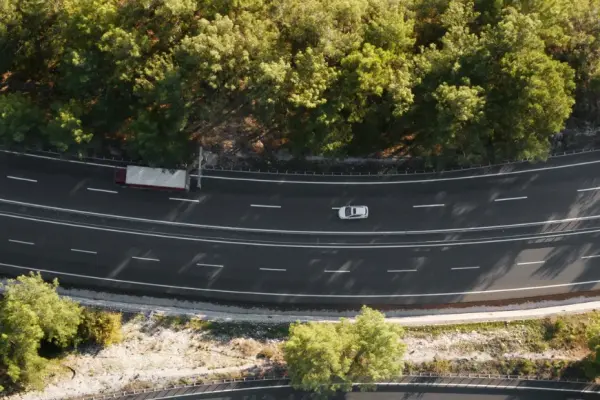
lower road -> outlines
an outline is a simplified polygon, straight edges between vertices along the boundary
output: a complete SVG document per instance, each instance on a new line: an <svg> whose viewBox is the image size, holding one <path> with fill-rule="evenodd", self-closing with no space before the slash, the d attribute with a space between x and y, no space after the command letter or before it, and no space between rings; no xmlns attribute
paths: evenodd
<svg viewBox="0 0 600 400"><path fill-rule="evenodd" d="M374 392L355 392L340 394L328 398L338 400L570 400L597 399L598 395L553 394L545 392L517 393L513 391L483 390L443 389L417 390L380 391ZM307 393L296 391L290 388L281 388L279 389L268 389L257 391L250 390L231 393L205 394L190 396L161 397L157 399L188 400L311 400L315 397Z"/></svg>

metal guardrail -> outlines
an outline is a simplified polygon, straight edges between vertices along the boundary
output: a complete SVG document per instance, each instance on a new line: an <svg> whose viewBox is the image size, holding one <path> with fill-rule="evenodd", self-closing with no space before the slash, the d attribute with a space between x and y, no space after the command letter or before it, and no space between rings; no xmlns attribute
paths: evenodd
<svg viewBox="0 0 600 400"><path fill-rule="evenodd" d="M68 400L104 400L142 395L144 399L151 399L163 392L169 392L175 395L183 395L207 393L224 390L223 385L229 385L241 383L260 382L276 382L289 384L289 379L284 375L279 376L252 377L240 379L232 379L216 380L185 385L170 385L158 388L123 391L119 391L93 396L85 396L73 397ZM421 373L417 374L404 375L395 380L375 383L378 385L392 384L402 382L410 383L411 379L425 378L432 379L476 379L499 380L507 380L515 382L539 382L563 384L585 384L594 385L594 383L587 380L575 379L577 380L566 380L547 378L529 375L524 376L514 375L474 374L448 374ZM372 384L364 382L356 382L357 385Z"/></svg>
<svg viewBox="0 0 600 400"><path fill-rule="evenodd" d="M431 174L435 173L440 174L452 172L475 170L485 168L496 168L516 164L533 161L533 159L522 159L518 160L507 160L501 163L490 164L476 164L443 169L413 170L406 169L403 173L375 172L360 172L356 173L336 172L293 171L274 168L264 169L259 168L255 169L247 167L234 167L230 168L219 166L204 165L203 170L276 175L305 176L341 176L345 177L368 176L389 176L387 177L427 174ZM87 160L91 164L95 162L115 166L137 165L142 166L146 164L121 157L110 157L84 156L53 151L33 149L26 149L15 150L1 146L0 149L9 152L66 160L77 161L85 164ZM553 153L548 159L563 157L570 155L580 154L600 151L600 149L594 147ZM375 163L390 163L393 169L393 162L383 160L367 160L363 163L356 163L356 165ZM180 168L187 168L186 164L177 167ZM327 161L320 164L327 165ZM336 160L332 160L334 164Z"/></svg>

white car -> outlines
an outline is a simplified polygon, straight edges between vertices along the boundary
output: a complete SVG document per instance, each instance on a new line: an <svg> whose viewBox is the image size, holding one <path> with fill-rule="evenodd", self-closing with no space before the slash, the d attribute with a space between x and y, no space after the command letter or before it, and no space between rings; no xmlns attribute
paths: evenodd
<svg viewBox="0 0 600 400"><path fill-rule="evenodd" d="M343 220L356 219L365 219L368 217L369 211L367 206L344 206L339 209L338 214L339 218Z"/></svg>

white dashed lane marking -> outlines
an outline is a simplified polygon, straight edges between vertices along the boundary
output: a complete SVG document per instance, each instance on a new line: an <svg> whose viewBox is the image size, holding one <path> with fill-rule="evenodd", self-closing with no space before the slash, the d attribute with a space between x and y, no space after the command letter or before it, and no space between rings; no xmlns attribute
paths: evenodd
<svg viewBox="0 0 600 400"><path fill-rule="evenodd" d="M443 207L446 205L442 203L438 203L440 204L433 204L417 205L413 205L413 208L426 208L439 207Z"/></svg>
<svg viewBox="0 0 600 400"><path fill-rule="evenodd" d="M38 181L34 179L24 178L23 177L11 176L7 175L6 177L9 179L23 181L34 183L37 183Z"/></svg>
<svg viewBox="0 0 600 400"><path fill-rule="evenodd" d="M254 204L249 205L252 207L259 208L281 208L281 206L277 205L270 205Z"/></svg>
<svg viewBox="0 0 600 400"><path fill-rule="evenodd" d="M19 244L31 245L35 245L35 243L26 241L16 240L12 239L8 239L9 242Z"/></svg>
<svg viewBox="0 0 600 400"><path fill-rule="evenodd" d="M202 266L218 268L222 268L225 266L221 265L213 264L208 264L198 263L196 265L198 266Z"/></svg>
<svg viewBox="0 0 600 400"><path fill-rule="evenodd" d="M88 187L87 190L89 191L100 192L107 193L116 194L119 192L112 190L100 189L96 188L92 188Z"/></svg>
<svg viewBox="0 0 600 400"><path fill-rule="evenodd" d="M285 269L266 268L259 268L260 270L265 271L271 271L280 272L284 272L287 270Z"/></svg>
<svg viewBox="0 0 600 400"><path fill-rule="evenodd" d="M496 202L501 202L508 201L521 200L529 198L526 196L521 196L521 197L503 198L498 198L493 201Z"/></svg>
<svg viewBox="0 0 600 400"><path fill-rule="evenodd" d="M143 261L149 261L158 262L161 260L154 258L140 257L132 256L131 258Z"/></svg>
<svg viewBox="0 0 600 400"><path fill-rule="evenodd" d="M452 270L464 270L477 269L481 268L478 266L471 266L467 267L456 267L450 269Z"/></svg>
<svg viewBox="0 0 600 400"><path fill-rule="evenodd" d="M532 261L530 262L518 262L517 265L527 265L538 264L542 264L546 261Z"/></svg>
<svg viewBox="0 0 600 400"><path fill-rule="evenodd" d="M73 249L69 249L73 252L89 254L97 254L97 252L95 251L86 250L71 248Z"/></svg>
<svg viewBox="0 0 600 400"><path fill-rule="evenodd" d="M169 198L169 200L180 201L185 202L200 203L200 200L194 199L176 198Z"/></svg>

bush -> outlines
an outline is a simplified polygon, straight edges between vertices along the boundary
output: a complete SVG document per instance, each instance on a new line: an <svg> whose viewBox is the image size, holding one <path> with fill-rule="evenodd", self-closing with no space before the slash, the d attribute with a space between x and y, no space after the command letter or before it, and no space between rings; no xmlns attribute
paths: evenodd
<svg viewBox="0 0 600 400"><path fill-rule="evenodd" d="M83 317L79 329L79 338L84 341L94 342L103 346L107 346L112 344L119 343L122 339L122 314L118 313L97 310L85 309L83 313Z"/></svg>

